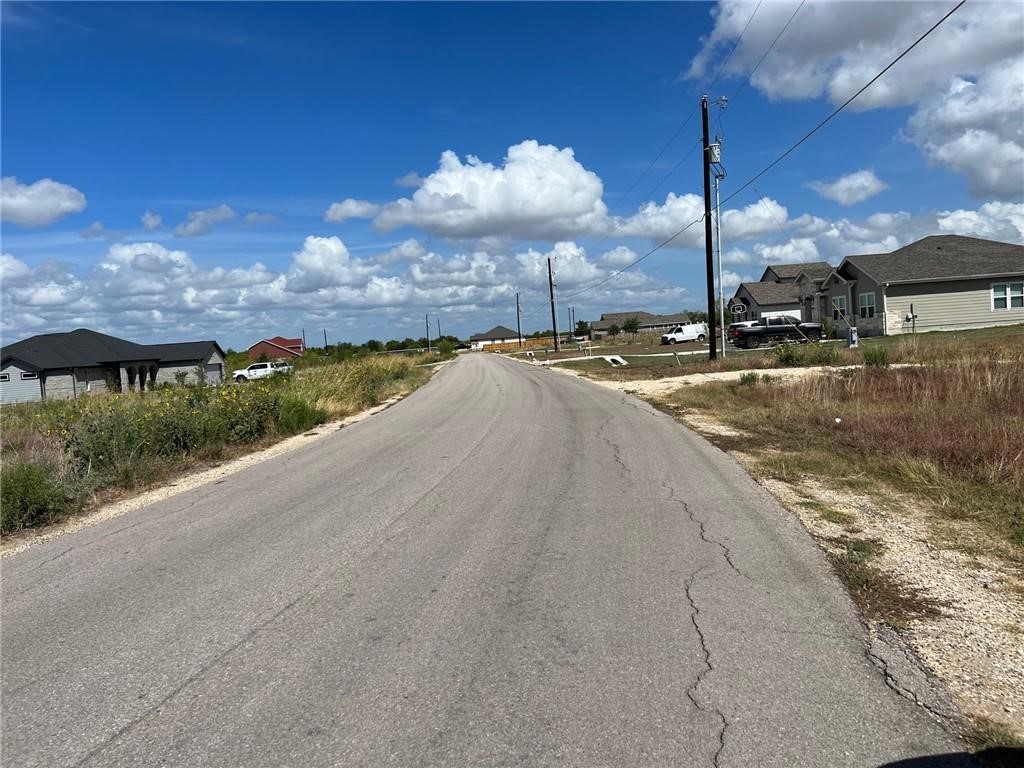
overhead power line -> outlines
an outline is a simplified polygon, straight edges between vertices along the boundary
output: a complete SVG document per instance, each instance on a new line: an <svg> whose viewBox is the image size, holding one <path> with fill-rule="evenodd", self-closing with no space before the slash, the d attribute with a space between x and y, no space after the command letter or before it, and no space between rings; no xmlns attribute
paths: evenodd
<svg viewBox="0 0 1024 768"><path fill-rule="evenodd" d="M850 104L890 70L895 65L965 4L966 0L961 1L956 5L869 81L795 143L759 172L721 202L727 203L753 184L760 178L773 168L827 124Z"/></svg>
<svg viewBox="0 0 1024 768"><path fill-rule="evenodd" d="M967 0L961 0L957 4L856 92L795 143L720 203L719 207L733 199L756 182L828 123L923 41L965 4ZM573 298L607 283L663 248L693 226L704 220L702 215L678 231L629 264L601 280L565 296L565 298Z"/></svg>
<svg viewBox="0 0 1024 768"><path fill-rule="evenodd" d="M761 6L763 0L759 0L753 11L740 34L734 43L729 53L723 61L711 82L704 90L704 92L709 92L717 82L733 54L737 49L746 32Z"/></svg>
<svg viewBox="0 0 1024 768"><path fill-rule="evenodd" d="M729 101L733 101L749 82L760 66L781 38L803 6L807 0L802 0L775 38L762 55L751 71L729 99Z"/></svg>

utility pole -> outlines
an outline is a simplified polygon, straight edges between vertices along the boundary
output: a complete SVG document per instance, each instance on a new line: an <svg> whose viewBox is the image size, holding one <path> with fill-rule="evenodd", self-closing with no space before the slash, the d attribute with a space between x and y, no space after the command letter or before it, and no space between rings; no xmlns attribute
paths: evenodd
<svg viewBox="0 0 1024 768"><path fill-rule="evenodd" d="M711 201L711 163L708 118L708 104L707 95L703 95L701 101L703 157L703 177L705 212L704 216L705 232L706 270L708 318L710 325L713 327L715 313L713 243ZM717 360L717 334L709 333L709 340L710 344L709 355L709 360Z"/></svg>
<svg viewBox="0 0 1024 768"><path fill-rule="evenodd" d="M720 189L721 182L727 175L722 162L722 153L723 137L719 135L711 147L711 163L715 181L715 244L718 278L718 288L719 318L721 342L721 357L726 357L726 335L723 276L721 230ZM724 110L727 105L727 97L722 97L714 103L720 110Z"/></svg>
<svg viewBox="0 0 1024 768"><path fill-rule="evenodd" d="M426 339L427 345L427 352L429 353L431 350L430 335L429 314L425 314Z"/></svg>
<svg viewBox="0 0 1024 768"><path fill-rule="evenodd" d="M327 329L323 329L324 339L324 350L326 354L328 344L326 330Z"/></svg>
<svg viewBox="0 0 1024 768"><path fill-rule="evenodd" d="M516 292L516 306L517 324L518 344L521 349L523 345L523 341L521 327L521 314L519 292Z"/></svg>
<svg viewBox="0 0 1024 768"><path fill-rule="evenodd" d="M555 299L553 274L551 258L549 256L547 260L549 279L549 289L554 342L556 352L560 351L560 345L558 337Z"/></svg>
<svg viewBox="0 0 1024 768"><path fill-rule="evenodd" d="M437 327L437 337L438 341L440 341L441 335L441 327L439 315L436 319Z"/></svg>
<svg viewBox="0 0 1024 768"><path fill-rule="evenodd" d="M306 347L306 340L304 328L301 329L302 335L302 344L304 351Z"/></svg>
<svg viewBox="0 0 1024 768"><path fill-rule="evenodd" d="M572 320L572 308L567 306L567 323L568 327L567 334L567 341L569 336L572 332L573 327Z"/></svg>

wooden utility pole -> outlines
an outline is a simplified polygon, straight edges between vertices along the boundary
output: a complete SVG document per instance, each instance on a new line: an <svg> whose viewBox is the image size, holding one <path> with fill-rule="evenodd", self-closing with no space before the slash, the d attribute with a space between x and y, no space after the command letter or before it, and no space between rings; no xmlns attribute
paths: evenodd
<svg viewBox="0 0 1024 768"><path fill-rule="evenodd" d="M516 309L517 323L518 345L521 349L523 345L523 341L521 327L521 318L520 299L519 292L516 292Z"/></svg>
<svg viewBox="0 0 1024 768"><path fill-rule="evenodd" d="M430 334L429 314L425 314L426 340L427 344L427 348L428 354L431 350Z"/></svg>
<svg viewBox="0 0 1024 768"><path fill-rule="evenodd" d="M704 218L705 232L707 298L707 317L710 331L714 326L715 308L715 300L712 216L711 183L711 162L708 117L708 104L707 95L703 95L701 101L701 106L703 137L703 174L705 213ZM709 360L717 360L717 338L715 333L709 332Z"/></svg>
<svg viewBox="0 0 1024 768"><path fill-rule="evenodd" d="M554 283L551 259L550 256L547 260L549 279L549 289L552 321L553 327L554 344L556 352L560 351L560 343L558 337L555 296L554 291L555 284Z"/></svg>

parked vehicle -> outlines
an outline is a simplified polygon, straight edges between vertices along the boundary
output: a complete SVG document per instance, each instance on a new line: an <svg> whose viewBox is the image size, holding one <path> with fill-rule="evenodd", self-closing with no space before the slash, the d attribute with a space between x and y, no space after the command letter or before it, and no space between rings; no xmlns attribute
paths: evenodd
<svg viewBox="0 0 1024 768"><path fill-rule="evenodd" d="M706 340L709 334L708 327L706 323L690 323L677 326L670 331L661 336L661 345L673 344L690 341L695 341L702 342Z"/></svg>
<svg viewBox="0 0 1024 768"><path fill-rule="evenodd" d="M287 363L281 362L257 362L244 369L236 370L232 373L232 378L237 382L242 382L259 379L277 374L291 374L293 370L292 366Z"/></svg>
<svg viewBox="0 0 1024 768"><path fill-rule="evenodd" d="M757 325L757 321L751 320L749 321L739 321L730 324L727 329L727 337L729 341L735 343L735 339L739 337L738 329L741 328Z"/></svg>
<svg viewBox="0 0 1024 768"><path fill-rule="evenodd" d="M798 342L817 341L823 338L822 325L817 323L804 323L790 316L765 318L752 325L730 329L730 338L737 347L743 347L749 349L758 347L764 344L787 341Z"/></svg>

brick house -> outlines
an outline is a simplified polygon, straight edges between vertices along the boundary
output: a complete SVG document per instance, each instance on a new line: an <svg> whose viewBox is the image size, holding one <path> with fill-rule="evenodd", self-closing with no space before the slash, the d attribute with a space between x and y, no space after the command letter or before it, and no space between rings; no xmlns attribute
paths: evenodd
<svg viewBox="0 0 1024 768"><path fill-rule="evenodd" d="M301 338L288 338L278 336L266 339L262 339L249 347L247 351L250 358L257 360L264 356L270 360L283 360L302 356L305 350L304 344Z"/></svg>

